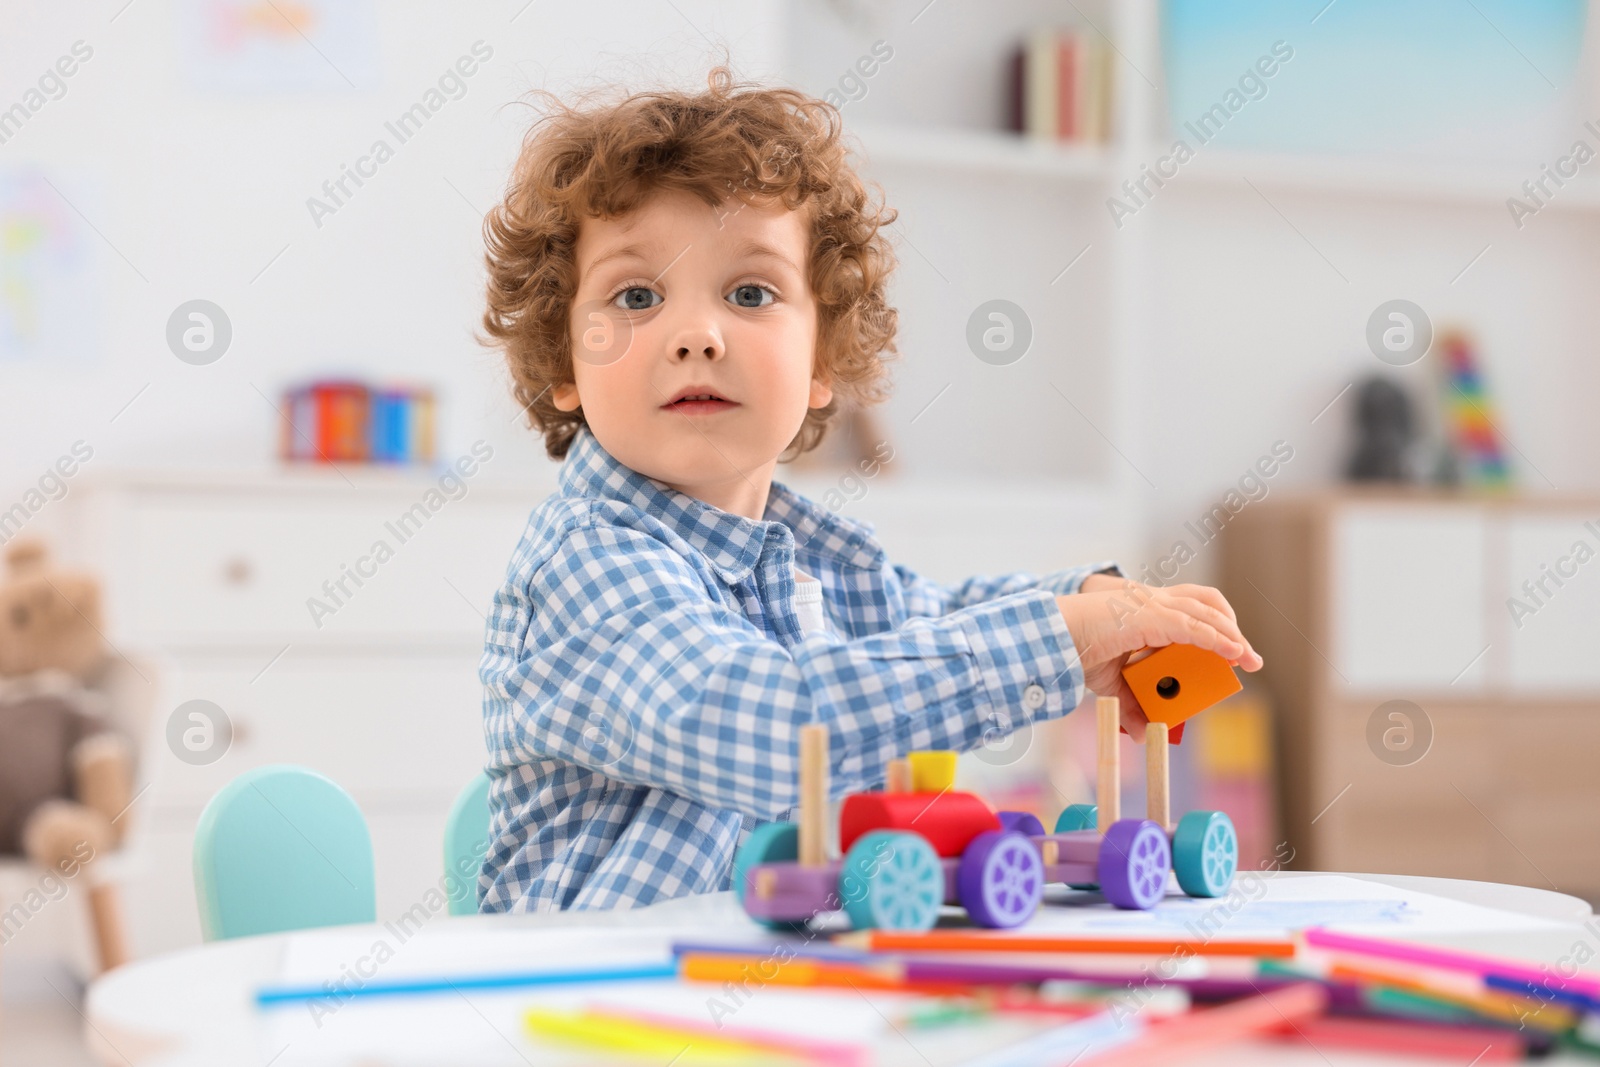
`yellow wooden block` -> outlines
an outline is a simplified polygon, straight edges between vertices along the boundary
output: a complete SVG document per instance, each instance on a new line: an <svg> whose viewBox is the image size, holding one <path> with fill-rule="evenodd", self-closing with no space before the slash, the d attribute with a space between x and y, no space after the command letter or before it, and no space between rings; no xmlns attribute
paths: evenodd
<svg viewBox="0 0 1600 1067"><path fill-rule="evenodd" d="M912 792L944 792L952 787L956 771L957 753L948 751L911 752L907 757L910 763Z"/></svg>
<svg viewBox="0 0 1600 1067"><path fill-rule="evenodd" d="M1127 666L1122 673L1149 720L1175 727L1243 688L1227 660L1216 654L1191 645L1178 644L1162 647L1147 657Z"/></svg>

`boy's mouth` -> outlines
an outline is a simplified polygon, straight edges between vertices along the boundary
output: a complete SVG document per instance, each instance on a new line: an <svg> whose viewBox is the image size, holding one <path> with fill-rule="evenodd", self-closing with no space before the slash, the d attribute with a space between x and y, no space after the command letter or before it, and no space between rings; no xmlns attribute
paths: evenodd
<svg viewBox="0 0 1600 1067"><path fill-rule="evenodd" d="M680 391L672 400L660 406L664 409L688 415L709 414L738 407L737 403L723 397L711 390L699 387L691 387Z"/></svg>

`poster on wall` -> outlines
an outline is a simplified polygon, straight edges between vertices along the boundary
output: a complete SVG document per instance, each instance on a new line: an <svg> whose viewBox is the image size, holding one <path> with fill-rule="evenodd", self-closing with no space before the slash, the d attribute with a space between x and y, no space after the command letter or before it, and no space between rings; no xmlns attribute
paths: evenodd
<svg viewBox="0 0 1600 1067"><path fill-rule="evenodd" d="M378 81L376 14L371 0L183 0L178 9L179 66L192 89L208 92L247 94L275 94L372 88Z"/></svg>
<svg viewBox="0 0 1600 1067"><path fill-rule="evenodd" d="M23 363L81 363L101 358L102 252L97 237L77 211L88 211L90 198L81 181L37 167L0 167L0 365Z"/></svg>

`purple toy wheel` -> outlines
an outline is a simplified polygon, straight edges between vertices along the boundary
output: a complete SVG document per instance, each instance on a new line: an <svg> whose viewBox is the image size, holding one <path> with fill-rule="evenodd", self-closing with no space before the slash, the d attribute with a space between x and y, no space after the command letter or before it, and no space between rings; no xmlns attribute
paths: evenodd
<svg viewBox="0 0 1600 1067"><path fill-rule="evenodd" d="M1171 865L1170 849L1166 834L1157 824L1148 820L1127 819L1115 822L1104 837L1099 851L1098 870L1101 892L1114 906L1125 909L1149 910L1164 897Z"/></svg>
<svg viewBox="0 0 1600 1067"><path fill-rule="evenodd" d="M1013 928L1033 917L1042 899L1044 880L1043 860L1036 846L1022 833L1002 830L984 832L972 840L962 855L957 874L958 899L974 923L989 928Z"/></svg>
<svg viewBox="0 0 1600 1067"><path fill-rule="evenodd" d="M1043 836L1045 832L1043 825L1039 818L1032 813L1015 811L1001 811L997 813L1002 830L1019 832L1031 836Z"/></svg>

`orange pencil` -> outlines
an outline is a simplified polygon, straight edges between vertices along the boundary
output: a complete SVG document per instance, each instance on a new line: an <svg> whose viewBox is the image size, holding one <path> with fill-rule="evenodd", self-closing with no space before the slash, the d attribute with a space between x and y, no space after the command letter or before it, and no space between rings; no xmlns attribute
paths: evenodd
<svg viewBox="0 0 1600 1067"><path fill-rule="evenodd" d="M1482 990L1468 991L1449 981L1450 978L1465 978L1470 982L1478 981L1474 976L1442 975L1429 981L1382 966L1361 967L1336 963L1328 969L1328 978L1368 985L1387 986L1409 992L1424 994L1435 1001L1455 1006L1491 1019L1553 1031L1569 1030L1576 1022L1574 1013L1564 1007L1509 993Z"/></svg>
<svg viewBox="0 0 1600 1067"><path fill-rule="evenodd" d="M1210 941L1175 939L1106 939L1069 937L996 935L974 931L938 930L922 933L874 930L838 936L836 942L874 951L925 952L1001 952L1131 954L1154 956L1183 955L1210 956L1292 958L1295 953L1295 944L1287 939L1223 941Z"/></svg>
<svg viewBox="0 0 1600 1067"><path fill-rule="evenodd" d="M827 987L924 992L946 994L963 994L971 991L971 983L948 981L931 982L910 980L906 976L904 967L891 961L856 964L793 958L780 962L754 961L747 956L686 953L679 957L679 974L684 979L721 984L729 981L807 987Z"/></svg>

